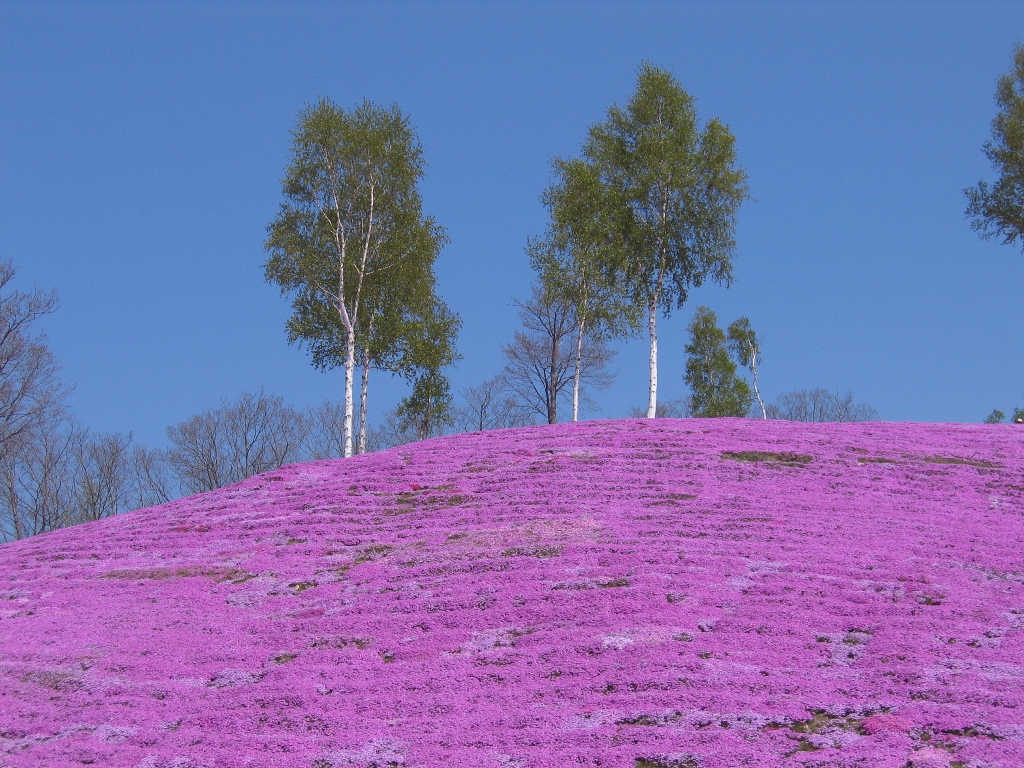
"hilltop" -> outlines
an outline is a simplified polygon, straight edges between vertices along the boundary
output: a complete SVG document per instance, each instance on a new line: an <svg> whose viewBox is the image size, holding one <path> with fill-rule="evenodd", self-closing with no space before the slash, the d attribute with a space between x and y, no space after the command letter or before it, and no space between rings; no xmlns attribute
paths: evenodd
<svg viewBox="0 0 1024 768"><path fill-rule="evenodd" d="M944 768L1020 765L1024 742L1024 429L1009 425L895 424L810 424L732 419L593 422L457 435L349 459L293 465L205 494L0 547L0 766L126 766L134 768L396 766L702 768L721 766L836 766Z"/></svg>

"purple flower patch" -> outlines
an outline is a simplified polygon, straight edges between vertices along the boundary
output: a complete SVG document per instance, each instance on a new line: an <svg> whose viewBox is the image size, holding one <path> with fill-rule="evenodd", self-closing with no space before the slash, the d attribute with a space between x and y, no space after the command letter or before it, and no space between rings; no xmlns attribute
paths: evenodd
<svg viewBox="0 0 1024 768"><path fill-rule="evenodd" d="M901 424L808 424L736 419L585 422L459 435L344 460L293 465L200 496L0 546L0 767L88 765L134 768L566 768L704 768L786 766L845 768L992 768L1024 765L1024 432L1011 425Z"/></svg>

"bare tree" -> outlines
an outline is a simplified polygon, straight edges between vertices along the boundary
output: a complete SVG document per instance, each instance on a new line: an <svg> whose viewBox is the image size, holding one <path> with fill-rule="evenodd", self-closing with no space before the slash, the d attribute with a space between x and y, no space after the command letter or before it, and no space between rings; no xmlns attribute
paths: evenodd
<svg viewBox="0 0 1024 768"><path fill-rule="evenodd" d="M16 450L7 451L0 466L0 536L5 541L16 540L62 528L75 523L73 505L73 459L74 435L59 429L33 430L32 439L20 439Z"/></svg>
<svg viewBox="0 0 1024 768"><path fill-rule="evenodd" d="M518 427L533 424L533 419L529 411L511 393L504 376L499 375L486 380L477 386L462 391L460 404L453 410L454 428L460 432L465 432Z"/></svg>
<svg viewBox="0 0 1024 768"><path fill-rule="evenodd" d="M32 323L56 310L57 304L56 294L36 290L31 294L8 289L16 271L11 262L0 263L0 291L7 292L0 296L0 457L12 450L18 450L18 444L40 429L50 428L64 417L64 401L69 391L57 377L58 366L41 333L33 333Z"/></svg>
<svg viewBox="0 0 1024 768"><path fill-rule="evenodd" d="M144 508L169 502L177 496L175 489L176 484L172 475L171 468L165 451L147 448L141 445L137 445L132 448L131 461L131 469L133 481L133 509Z"/></svg>
<svg viewBox="0 0 1024 768"><path fill-rule="evenodd" d="M417 432L415 424L401 418L396 409L390 409L384 413L383 418L379 426L370 429L368 435L368 452L385 449L418 441L420 438Z"/></svg>
<svg viewBox="0 0 1024 768"><path fill-rule="evenodd" d="M0 263L0 540L14 540L168 500L171 496L166 477L166 465L158 461L159 453L136 447L133 454L131 435L95 435L73 422L64 403L70 390L58 378L58 366L41 333L34 332L33 323L56 310L56 295L36 290L29 294L10 288L16 272L10 262ZM165 475L159 484L155 482L160 471Z"/></svg>
<svg viewBox="0 0 1024 768"><path fill-rule="evenodd" d="M822 387L809 390L799 390L779 395L773 404L766 406L767 418L774 419L807 422L859 422L877 420L879 414L867 403L855 403L852 393L841 395L830 392Z"/></svg>
<svg viewBox="0 0 1024 768"><path fill-rule="evenodd" d="M690 397L661 401L657 401L655 418L685 418L691 415L691 410ZM647 418L647 408L634 406L630 409L628 414L630 418Z"/></svg>
<svg viewBox="0 0 1024 768"><path fill-rule="evenodd" d="M196 493L214 489L281 466L299 459L304 435L304 425L302 416L277 396L260 393L245 393L234 403L223 402L220 407L198 415L167 430L172 446L168 453L168 460L184 493Z"/></svg>
<svg viewBox="0 0 1024 768"><path fill-rule="evenodd" d="M559 299L534 288L531 301L518 304L525 331L516 331L513 343L503 348L507 361L504 375L509 388L528 410L537 413L549 423L558 423L558 400L572 388L576 371L575 336L577 325L570 307ZM611 383L612 376L604 370L616 354L599 338L587 332L580 343L579 366L580 395L585 398L583 386L602 390Z"/></svg>
<svg viewBox="0 0 1024 768"><path fill-rule="evenodd" d="M135 508L134 503L131 451L132 436L115 433L95 436L84 430L76 433L72 441L72 455L74 523L97 520L115 515Z"/></svg>
<svg viewBox="0 0 1024 768"><path fill-rule="evenodd" d="M340 458L344 456L345 436L344 431L345 413L343 404L326 401L320 405L307 409L304 415L306 426L303 445L303 454L313 460ZM364 422L361 416L360 423Z"/></svg>

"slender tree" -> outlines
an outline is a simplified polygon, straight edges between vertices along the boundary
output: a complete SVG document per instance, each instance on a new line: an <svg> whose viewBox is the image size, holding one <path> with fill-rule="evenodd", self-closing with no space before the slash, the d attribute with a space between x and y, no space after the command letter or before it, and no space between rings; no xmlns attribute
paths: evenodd
<svg viewBox="0 0 1024 768"><path fill-rule="evenodd" d="M736 164L734 137L726 125L713 118L700 130L694 100L667 71L645 63L639 73L636 89L625 107L612 106L605 121L592 127L582 149L581 161L555 161L556 172L567 187L587 189L587 205L578 209L591 223L588 236L601 249L603 269L624 297L646 312L650 347L648 417L656 416L658 347L656 322L659 308L666 316L685 302L689 290L708 279L729 285L732 276L731 261L735 246L734 234L739 206L747 196L745 174Z"/></svg>
<svg viewBox="0 0 1024 768"><path fill-rule="evenodd" d="M752 375L752 388L762 414L763 419L767 419L767 412L758 388L757 377L757 367L761 362L760 344L757 336L751 326L748 318L742 317L729 325L727 331L729 348L740 365L750 370Z"/></svg>
<svg viewBox="0 0 1024 768"><path fill-rule="evenodd" d="M433 296L430 303L407 320L405 327L397 334L401 344L394 368L412 381L412 392L396 407L396 415L402 428L412 430L420 440L441 434L444 428L452 424L450 381L441 371L459 359L454 343L461 321L442 301Z"/></svg>
<svg viewBox="0 0 1024 768"><path fill-rule="evenodd" d="M584 342L588 335L603 342L629 335L639 330L641 315L637 306L626 299L610 277L609 263L600 246L604 243L600 180L592 167L577 159L568 161L556 160L552 164L556 180L543 194L542 199L552 218L547 237L529 242L527 250L545 296L555 297L571 310L575 326L574 370L572 392L572 421L578 421L581 381L583 370Z"/></svg>
<svg viewBox="0 0 1024 768"><path fill-rule="evenodd" d="M411 261L431 265L445 239L443 231L429 216L424 216L417 186L423 175L422 149L407 119L395 105L386 109L366 101L350 112L324 99L300 112L298 125L293 133L292 156L281 186L285 199L276 219L268 226L266 279L279 285L283 294L292 295L293 314L287 323L288 341L307 344L315 366L326 369L341 365L345 372L345 456L353 454L354 380L362 334L371 334L372 324L362 317L374 296L393 295L379 287L400 277L401 266ZM363 341L364 362L373 355L373 343Z"/></svg>
<svg viewBox="0 0 1024 768"><path fill-rule="evenodd" d="M408 259L396 265L386 280L375 282L367 299L359 342L361 375L358 439L356 453L366 453L368 436L368 390L369 370L373 368L412 379L422 372L425 365L447 366L458 359L455 343L461 321L437 295L432 267L437 254L427 259ZM423 251L432 247L439 249L440 243L426 240L422 245Z"/></svg>
<svg viewBox="0 0 1024 768"><path fill-rule="evenodd" d="M737 376L737 364L729 355L726 336L718 325L715 313L702 305L696 311L694 318L689 327L690 341L685 349L689 356L686 366L685 380L692 392L691 405L692 415L700 417L744 416L748 414L753 398L749 386Z"/></svg>
<svg viewBox="0 0 1024 768"><path fill-rule="evenodd" d="M1012 70L998 79L995 100L999 110L992 123L992 139L984 144L983 152L1000 176L994 184L982 181L965 191L968 201L967 215L972 227L983 238L1001 237L1004 244L1012 244L1019 239L1024 250L1024 45L1015 46Z"/></svg>

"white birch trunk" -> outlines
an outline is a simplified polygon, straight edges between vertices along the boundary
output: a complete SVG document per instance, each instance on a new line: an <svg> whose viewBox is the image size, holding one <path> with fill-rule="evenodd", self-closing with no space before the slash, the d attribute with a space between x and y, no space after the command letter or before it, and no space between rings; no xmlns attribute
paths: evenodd
<svg viewBox="0 0 1024 768"><path fill-rule="evenodd" d="M344 458L351 457L353 452L353 397L355 366L355 334L353 325L348 331L346 349L345 372L344 419Z"/></svg>
<svg viewBox="0 0 1024 768"><path fill-rule="evenodd" d="M578 335L575 356L575 365L573 391L573 400L572 421L577 423L578 419L579 391L580 389L582 344L584 333L584 321L578 322Z"/></svg>
<svg viewBox="0 0 1024 768"><path fill-rule="evenodd" d="M658 377L657 370L657 340L656 321L658 305L657 296L653 296L649 303L649 316L648 320L650 343L649 373L650 377L648 406L646 418L656 418Z"/></svg>
<svg viewBox="0 0 1024 768"><path fill-rule="evenodd" d="M359 431L357 449L357 453L362 454L366 453L367 435L368 424L367 415L368 384L370 365L369 352L364 349L362 364L362 374L360 398L360 408Z"/></svg>
<svg viewBox="0 0 1024 768"><path fill-rule="evenodd" d="M767 420L767 413L757 385L756 354L756 352L751 354L751 362L750 366L752 373L752 381L754 392L762 413L763 419Z"/></svg>

